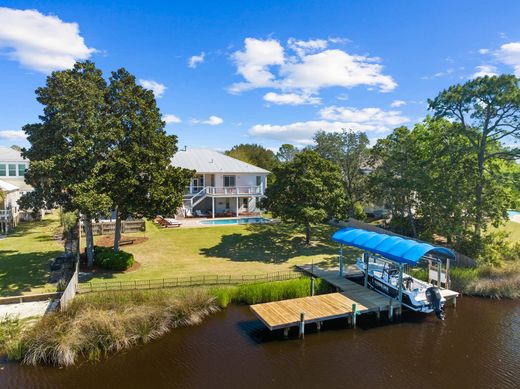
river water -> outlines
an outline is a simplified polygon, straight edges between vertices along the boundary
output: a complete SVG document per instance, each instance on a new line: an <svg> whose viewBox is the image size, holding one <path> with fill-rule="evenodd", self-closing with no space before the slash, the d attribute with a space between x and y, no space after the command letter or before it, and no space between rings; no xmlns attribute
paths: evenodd
<svg viewBox="0 0 520 389"><path fill-rule="evenodd" d="M162 339L129 351L115 355L96 363L85 362L71 368L28 367L12 363L0 364L0 388L228 388L307 388L328 387L373 388L516 388L520 388L520 301L496 301L466 297L459 299L457 309L447 308L447 320L440 322L433 315L426 317L405 311L402 321L391 324L364 317L359 320L357 329L345 329L347 320L338 320L325 323L321 332L316 333L313 325L308 325L305 340L298 340L296 332L291 332L290 339L284 340L281 332L270 332L253 316L248 307L231 307L214 315L197 327L177 329Z"/></svg>

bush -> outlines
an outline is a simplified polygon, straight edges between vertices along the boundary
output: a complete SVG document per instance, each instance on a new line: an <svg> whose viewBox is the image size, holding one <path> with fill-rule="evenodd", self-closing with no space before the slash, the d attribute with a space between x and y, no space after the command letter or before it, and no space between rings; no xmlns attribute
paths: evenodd
<svg viewBox="0 0 520 389"><path fill-rule="evenodd" d="M94 246L94 264L100 267L113 270L122 271L129 269L134 263L134 258L133 254L122 251L121 250L117 253L114 252L112 248Z"/></svg>

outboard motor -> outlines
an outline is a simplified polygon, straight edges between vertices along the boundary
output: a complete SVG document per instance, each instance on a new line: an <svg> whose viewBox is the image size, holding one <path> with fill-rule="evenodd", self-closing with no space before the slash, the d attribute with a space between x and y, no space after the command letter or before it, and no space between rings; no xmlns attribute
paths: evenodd
<svg viewBox="0 0 520 389"><path fill-rule="evenodd" d="M445 314L441 303L442 297L442 296L438 287L429 287L425 292L426 298L428 302L429 302L435 313L438 319L443 320L445 319Z"/></svg>

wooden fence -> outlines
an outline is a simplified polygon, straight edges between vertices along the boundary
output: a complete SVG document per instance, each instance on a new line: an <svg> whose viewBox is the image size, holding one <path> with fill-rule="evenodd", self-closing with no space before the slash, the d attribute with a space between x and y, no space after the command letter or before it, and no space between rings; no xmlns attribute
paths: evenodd
<svg viewBox="0 0 520 389"><path fill-rule="evenodd" d="M107 222L93 223L92 226L93 235L111 235L115 233L115 221L113 222ZM126 233L139 232L145 231L145 220L136 220L134 221L122 221L122 233ZM81 233L84 237L84 226L82 225Z"/></svg>
<svg viewBox="0 0 520 389"><path fill-rule="evenodd" d="M295 279L301 277L302 273L291 271L280 272L254 275L243 275L239 276L233 275L203 275L147 280L121 281L92 282L82 283L78 284L78 293L100 292L107 291L140 290L169 288L201 286L234 285L268 282Z"/></svg>
<svg viewBox="0 0 520 389"><path fill-rule="evenodd" d="M79 282L78 278L79 272L79 261L75 261L75 270L66 288L63 292L60 299L60 310L66 309L70 304L74 298L78 290L78 286Z"/></svg>

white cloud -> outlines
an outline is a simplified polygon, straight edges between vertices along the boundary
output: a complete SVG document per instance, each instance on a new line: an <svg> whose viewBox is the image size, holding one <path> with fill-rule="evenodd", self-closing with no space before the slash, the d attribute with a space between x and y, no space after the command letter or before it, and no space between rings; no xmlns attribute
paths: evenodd
<svg viewBox="0 0 520 389"><path fill-rule="evenodd" d="M511 42L502 45L499 50L495 53L496 57L504 64L512 66L514 70L516 76L520 76L520 42Z"/></svg>
<svg viewBox="0 0 520 389"><path fill-rule="evenodd" d="M313 52L320 51L326 49L328 45L328 41L323 39L318 39L303 41L305 40L297 40L294 38L290 38L287 42L288 47L297 53L301 58L305 55Z"/></svg>
<svg viewBox="0 0 520 389"><path fill-rule="evenodd" d="M360 109L349 107L330 106L324 108L319 111L319 115L324 119L364 124L374 126L374 129L386 130L389 127L393 127L401 125L407 122L409 119L403 116L400 111L385 111L379 108L366 108Z"/></svg>
<svg viewBox="0 0 520 389"><path fill-rule="evenodd" d="M497 69L495 66L489 65L481 65L476 67L476 72L469 78L474 78L488 76L493 76L497 75Z"/></svg>
<svg viewBox="0 0 520 389"><path fill-rule="evenodd" d="M146 89L152 90L156 98L160 98L164 93L167 88L164 84L159 83L153 80L149 80L141 79L139 81L140 85L141 85Z"/></svg>
<svg viewBox="0 0 520 389"><path fill-rule="evenodd" d="M26 140L26 135L24 131L20 130L4 130L0 131L0 139L5 140Z"/></svg>
<svg viewBox="0 0 520 389"><path fill-rule="evenodd" d="M245 51L237 51L231 56L237 67L237 72L247 81L233 84L229 89L231 93L238 93L250 89L262 87L272 87L276 84L274 83L275 76L268 70L271 66L284 64L284 50L278 41L272 39L262 40L251 38L245 38Z"/></svg>
<svg viewBox="0 0 520 389"><path fill-rule="evenodd" d="M173 114L164 114L162 118L163 121L168 124L173 123L180 123L183 121L179 117Z"/></svg>
<svg viewBox="0 0 520 389"><path fill-rule="evenodd" d="M312 143L312 139L317 130L321 130L329 132L338 132L344 129L356 131L362 131L382 135L388 132L395 127L404 124L410 120L402 115L399 111L385 111L378 108L368 108L360 109L345 107L330 106L332 107L326 107L319 111L320 120L303 121L292 123L279 125L273 124L257 124L250 128L249 133L254 136L274 139L279 141L295 143L301 145L306 145Z"/></svg>
<svg viewBox="0 0 520 389"><path fill-rule="evenodd" d="M204 62L205 58L205 54L206 53L202 52L199 55L195 55L189 58L188 62L188 66L193 69L197 67L200 64Z"/></svg>
<svg viewBox="0 0 520 389"><path fill-rule="evenodd" d="M196 119L191 119L192 123L197 124L204 124L214 126L222 124L224 121L222 118L214 115L211 115L208 119L204 120Z"/></svg>
<svg viewBox="0 0 520 389"><path fill-rule="evenodd" d="M77 60L83 60L88 59L95 49L87 47L80 33L78 24L65 22L55 16L45 15L35 10L22 10L0 7L0 49L5 49L9 58L18 62L24 67L44 73L71 68Z"/></svg>
<svg viewBox="0 0 520 389"><path fill-rule="evenodd" d="M430 76L424 76L420 78L425 80L448 76L454 73L454 69L452 68L451 68L444 71L438 72Z"/></svg>
<svg viewBox="0 0 520 389"><path fill-rule="evenodd" d="M321 98L306 94L289 93L281 94L273 92L269 92L263 96L263 99L268 102L279 105L297 105L312 104L316 105L321 103Z"/></svg>
<svg viewBox="0 0 520 389"><path fill-rule="evenodd" d="M399 107L406 105L406 102L402 100L396 100L392 102L391 101L390 107L396 108Z"/></svg>
<svg viewBox="0 0 520 389"><path fill-rule="evenodd" d="M292 39L288 40L288 48L296 52L297 56L286 55L284 48L279 41L272 39L263 40L252 38L245 38L245 50L236 52L231 56L237 67L237 73L243 77L245 81L233 84L228 90L232 93L237 93L256 88L270 88L281 90L284 94L295 93L301 95L305 94L309 95L319 93L320 88L337 87L351 88L356 86L365 85L372 88L377 88L382 92L388 92L394 89L397 85L391 76L382 74L383 68L378 62L380 58L356 55L352 55L342 50L327 48L331 40L323 40L319 39L304 41Z"/></svg>
<svg viewBox="0 0 520 389"><path fill-rule="evenodd" d="M478 52L483 55L487 54L491 51L489 49L483 48L481 49L479 49Z"/></svg>

